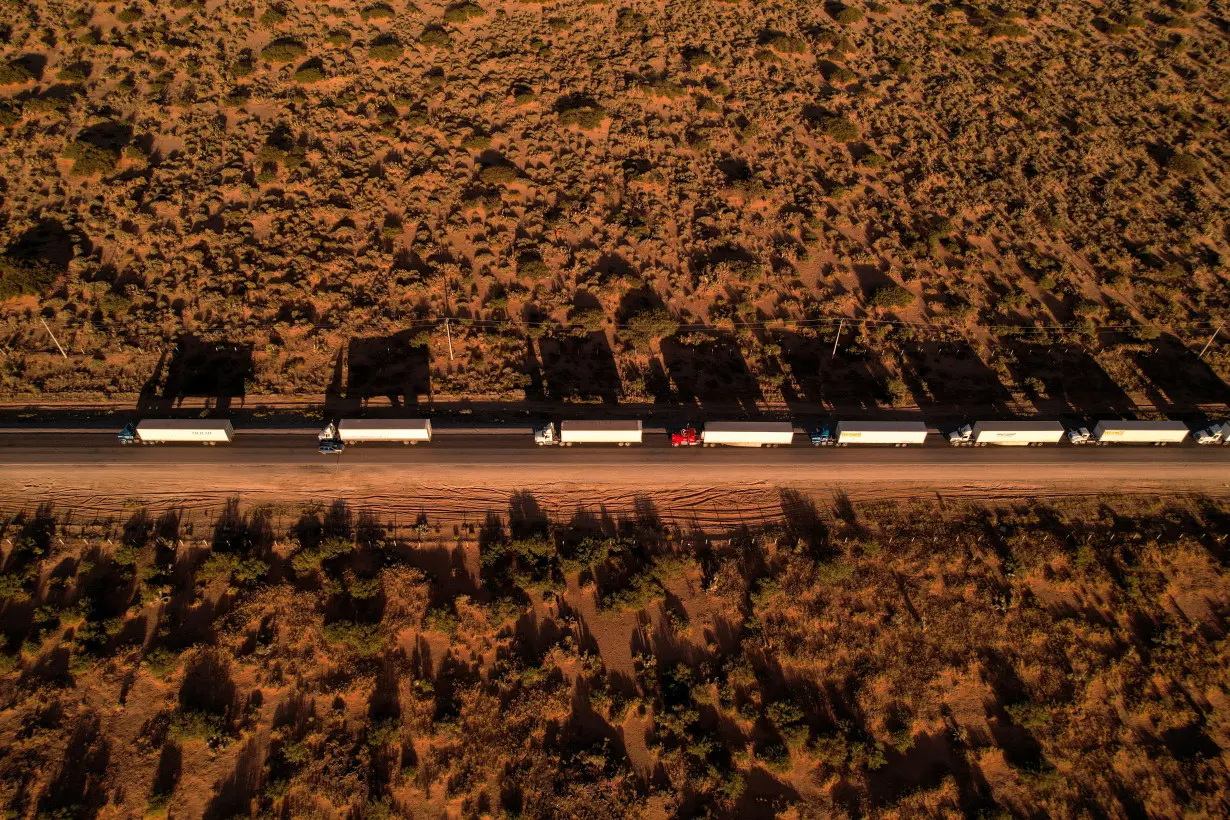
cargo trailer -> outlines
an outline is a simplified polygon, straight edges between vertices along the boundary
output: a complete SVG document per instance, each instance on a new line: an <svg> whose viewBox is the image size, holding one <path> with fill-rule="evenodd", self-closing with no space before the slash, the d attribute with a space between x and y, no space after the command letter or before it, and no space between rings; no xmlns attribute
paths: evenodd
<svg viewBox="0 0 1230 820"><path fill-rule="evenodd" d="M985 446L989 445L1012 446L1038 446L1048 444L1059 444L1065 433L1065 427L1058 421L979 421L972 426L966 425L949 435L949 442L957 446Z"/></svg>
<svg viewBox="0 0 1230 820"><path fill-rule="evenodd" d="M789 422L710 422L705 424L700 438L705 446L725 445L732 446L787 446L792 443L794 432L793 424Z"/></svg>
<svg viewBox="0 0 1230 820"><path fill-rule="evenodd" d="M902 446L924 444L927 434L927 425L923 422L838 422L836 429L837 444L842 447L851 444L872 444Z"/></svg>
<svg viewBox="0 0 1230 820"><path fill-rule="evenodd" d="M148 419L140 422L134 426L130 424L119 434L119 441L124 444L137 443L147 444L191 442L213 445L219 442L230 443L235 436L230 420L176 419L158 420Z"/></svg>
<svg viewBox="0 0 1230 820"><path fill-rule="evenodd" d="M414 444L420 442L429 442L432 437L432 427L429 419L342 419L337 426L337 438L347 445L365 442L400 442L404 444Z"/></svg>
<svg viewBox="0 0 1230 820"><path fill-rule="evenodd" d="M550 445L559 444L565 446L581 443L606 443L626 446L642 443L642 422L638 420L567 420L560 422L558 434L554 425L550 423L535 432L535 442L540 445Z"/></svg>
<svg viewBox="0 0 1230 820"><path fill-rule="evenodd" d="M788 422L710 422L705 424L699 435L694 427L689 425L679 432L672 434L671 439L672 446L692 446L699 444L709 447L720 445L750 447L770 447L790 445L794 435L793 424Z"/></svg>
<svg viewBox="0 0 1230 820"><path fill-rule="evenodd" d="M1090 439L1094 443L1103 445L1114 443L1152 444L1158 446L1183 442L1189 435L1189 428L1184 423L1175 421L1138 421L1112 420L1098 422Z"/></svg>

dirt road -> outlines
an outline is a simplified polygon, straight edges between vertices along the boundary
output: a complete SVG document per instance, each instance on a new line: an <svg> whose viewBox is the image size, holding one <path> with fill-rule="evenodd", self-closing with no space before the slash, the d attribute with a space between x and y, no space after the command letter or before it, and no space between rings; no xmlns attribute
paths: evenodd
<svg viewBox="0 0 1230 820"><path fill-rule="evenodd" d="M1111 493L1177 493L1230 494L1230 448L1154 447L952 448L942 444L919 448L883 448L673 449L656 440L641 447L537 448L516 436L440 436L428 446L372 445L348 448L340 457L317 455L311 435L248 434L229 446L118 446L111 435L0 435L0 511L11 513L48 500L81 516L117 516L143 505L156 509L176 507L206 518L237 495L245 507L269 505L290 515L304 503L342 501L408 524L422 514L433 524L472 524L490 510L503 515L515 493L528 493L547 514L568 519L579 509L615 517L652 510L666 522L708 527L776 520L793 501L789 491L826 503L839 493L858 499L928 496L994 498Z"/></svg>

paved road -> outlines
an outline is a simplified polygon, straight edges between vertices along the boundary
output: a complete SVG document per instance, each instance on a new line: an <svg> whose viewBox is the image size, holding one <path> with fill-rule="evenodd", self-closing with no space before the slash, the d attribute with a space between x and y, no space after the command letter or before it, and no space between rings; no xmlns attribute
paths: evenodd
<svg viewBox="0 0 1230 820"><path fill-rule="evenodd" d="M883 469L898 465L911 475L900 478L926 479L925 465L945 468L1014 465L1069 467L1079 465L1087 471L1101 464L1120 475L1133 465L1147 472L1150 467L1165 467L1169 472L1188 464L1204 473L1223 465L1230 480L1230 447L1170 446L1081 446L953 448L934 435L925 447L812 447L805 442L781 448L671 448L664 434L650 433L643 445L624 448L608 445L536 447L526 429L509 435L475 432L438 434L431 443L408 446L393 444L349 445L341 456L318 455L313 431L237 432L234 443L209 446L195 444L119 445L111 432L0 434L0 465L120 466L189 464L228 465L310 465L448 467L594 467L681 468L690 474L707 465L717 468L746 467L753 479L757 468L807 467L809 473L826 465L844 468L864 466Z"/></svg>

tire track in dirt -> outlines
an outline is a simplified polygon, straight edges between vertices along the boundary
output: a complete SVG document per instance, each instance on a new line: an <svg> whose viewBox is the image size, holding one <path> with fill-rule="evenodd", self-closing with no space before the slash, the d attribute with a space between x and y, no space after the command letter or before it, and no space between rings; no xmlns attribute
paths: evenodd
<svg viewBox="0 0 1230 820"><path fill-rule="evenodd" d="M1104 477L1094 464L1047 481L1045 465L1015 469L1008 478L1002 468L969 474L929 466L849 469L829 481L815 478L821 471L778 471L770 480L743 477L756 470L597 470L586 480L563 480L549 469L452 470L442 466L429 472L379 466L341 471L303 470L292 466L156 465L125 466L0 465L0 514L12 515L50 502L77 520L129 517L143 507L153 515L175 508L193 519L209 519L236 498L242 511L265 507L278 519L298 515L305 506L326 506L340 500L356 511L366 511L396 527L415 525L422 515L431 526L461 530L480 525L490 512L507 521L514 498L530 501L555 521L568 521L581 510L599 518L619 520L655 519L674 528L709 530L764 525L797 513L797 500L784 497L786 490L822 509L839 504L843 496L854 502L929 497L994 501L1011 498L1132 493L1226 495L1230 468L1201 465L1165 470L1122 470Z"/></svg>

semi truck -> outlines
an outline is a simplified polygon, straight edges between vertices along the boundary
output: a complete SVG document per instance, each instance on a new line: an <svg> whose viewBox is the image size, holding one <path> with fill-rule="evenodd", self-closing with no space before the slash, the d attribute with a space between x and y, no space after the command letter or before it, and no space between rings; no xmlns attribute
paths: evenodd
<svg viewBox="0 0 1230 820"><path fill-rule="evenodd" d="M955 446L985 446L989 445L1012 446L1037 446L1060 443L1065 433L1065 427L1057 421L980 421L971 426L967 424L949 434L949 442Z"/></svg>
<svg viewBox="0 0 1230 820"><path fill-rule="evenodd" d="M535 431L534 438L537 445L554 445L569 446L580 443L605 443L626 446L642 443L642 422L638 420L565 420L560 423L558 431L554 423L549 423Z"/></svg>
<svg viewBox="0 0 1230 820"><path fill-rule="evenodd" d="M842 422L837 423L836 432L837 446L845 446L851 444L870 444L903 446L924 444L927 434L927 425L923 422Z"/></svg>
<svg viewBox="0 0 1230 820"><path fill-rule="evenodd" d="M1113 443L1148 444L1159 446L1181 443L1187 438L1190 432L1188 427L1181 422L1173 421L1105 420L1097 423L1091 434L1084 428L1069 432L1069 440L1074 444L1092 444L1105 445Z"/></svg>
<svg viewBox="0 0 1230 820"><path fill-rule="evenodd" d="M1197 443L1203 445L1230 445L1230 422L1224 422L1222 423L1213 423L1208 427L1198 430L1192 434Z"/></svg>
<svg viewBox="0 0 1230 820"><path fill-rule="evenodd" d="M789 422L710 422L705 424L699 434L694 426L689 425L671 435L671 446L694 446L702 444L707 448L720 445L750 447L773 447L791 444L794 434L793 424Z"/></svg>
<svg viewBox="0 0 1230 820"><path fill-rule="evenodd" d="M234 431L231 422L227 420L184 419L147 419L134 424L128 423L118 435L118 439L121 444L198 443L214 445L220 442L229 443L233 441Z"/></svg>
<svg viewBox="0 0 1230 820"><path fill-rule="evenodd" d="M362 441L400 441L404 444L417 444L421 441L432 441L432 419L420 418L343 418L340 423L328 425L317 437L322 441L329 440L341 441L342 445L351 444L358 444Z"/></svg>

